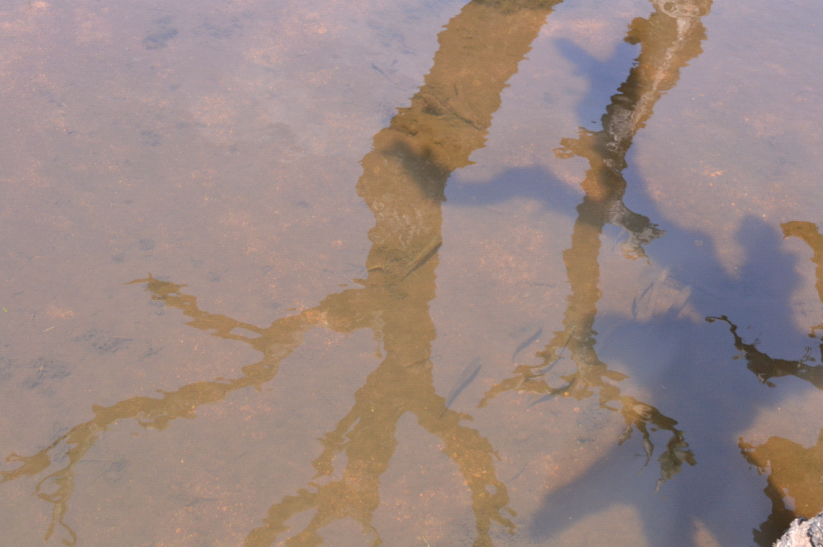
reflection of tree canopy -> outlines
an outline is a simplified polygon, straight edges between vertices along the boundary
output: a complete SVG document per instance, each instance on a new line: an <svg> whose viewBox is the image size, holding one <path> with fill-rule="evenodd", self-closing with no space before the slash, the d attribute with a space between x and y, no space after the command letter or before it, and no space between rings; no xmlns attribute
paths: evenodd
<svg viewBox="0 0 823 547"><path fill-rule="evenodd" d="M599 255L601 244L600 237L605 224L610 223L624 228L630 237L623 247L627 258L645 257L643 246L664 234L645 216L630 211L622 202L627 183L621 174L627 165L625 158L635 134L650 118L657 100L677 83L680 68L701 52L700 43L706 36L699 18L708 13L710 2L655 3L656 11L647 19L634 19L625 41L641 45L641 51L626 80L611 99L602 118L602 129L596 133L582 129L577 139L563 139L555 154L562 158L579 156L589 160L589 168L581 185L586 195L578 208L570 247L563 254L571 290L563 323L565 330L558 331L545 349L537 354L543 363L517 366L514 376L500 382L487 392L480 405L486 405L490 399L510 390L524 391L547 397L561 395L584 399L598 392L601 407L621 412L628 423L620 443L628 439L634 427L641 433L648 464L654 449L649 430L664 430L672 433L666 449L659 458L661 476L657 487L681 470L683 463L696 464L681 431L675 429L676 421L664 415L652 406L625 395L614 383L626 376L611 369L597 357L594 326L597 310L596 304L601 295L598 285L600 277ZM544 379L567 347L577 371L563 377L564 385L553 387ZM692 4L695 9L672 9Z"/></svg>
<svg viewBox="0 0 823 547"><path fill-rule="evenodd" d="M356 187L375 215L376 225L368 234L373 244L367 260L367 279L359 281L364 287L327 296L318 306L278 320L265 328L199 309L195 297L180 292L183 286L149 277L131 283L145 283L153 299L180 310L191 319L188 324L222 338L245 342L264 356L261 361L243 367L241 377L192 383L159 398L133 397L106 408L94 406L95 419L75 427L32 457L14 454L8 459L21 463L16 469L2 473L2 482L39 474L52 467L52 453L65 454L67 463L38 482L35 493L54 507L47 539L59 524L69 536L64 542L74 546L77 535L63 520L74 485L74 466L116 421L132 417L145 427L163 430L173 418L192 418L197 407L222 401L230 392L247 387L259 388L276 376L280 362L301 344L304 331L320 326L346 333L363 328L373 329L383 344L385 359L355 394L355 406L322 441L325 451L313 462L318 474L308 486L272 505L262 525L246 536L246 546L269 546L287 529L286 522L292 515L315 510L308 525L286 541L290 545L314 546L323 542L317 530L341 518L352 518L374 537L373 545L382 543L370 520L379 503L379 483L396 447L395 432L400 416L411 411L424 429L441 440L445 451L457 465L470 490L477 531L476 546L492 545L489 533L493 521L514 533L506 486L495 476L492 445L474 429L459 424L466 416L446 408L444 398L434 393L430 344L436 335L427 307L435 292L436 253L442 241L440 204L449 173L468 164L470 152L483 146L493 112L499 107L501 91L529 49L552 6L560 0L475 1L467 4L439 36L440 46L432 69L409 108L402 109L389 126L374 136L374 150L362 159L364 173ZM334 457L343 452L347 457L342 479L320 484L319 479L332 474ZM258 336L235 334L237 328Z"/></svg>

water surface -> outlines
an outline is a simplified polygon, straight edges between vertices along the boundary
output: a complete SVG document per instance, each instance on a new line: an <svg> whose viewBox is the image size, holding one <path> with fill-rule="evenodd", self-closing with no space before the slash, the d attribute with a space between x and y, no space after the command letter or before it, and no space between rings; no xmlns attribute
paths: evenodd
<svg viewBox="0 0 823 547"><path fill-rule="evenodd" d="M793 519L823 510L823 395L823 236L821 232L821 76L816 64L823 10L816 2L491 0L469 2L203 2L177 7L151 3L22 3L5 5L0 16L3 109L0 352L1 528L15 545L513 545L769 545Z"/></svg>

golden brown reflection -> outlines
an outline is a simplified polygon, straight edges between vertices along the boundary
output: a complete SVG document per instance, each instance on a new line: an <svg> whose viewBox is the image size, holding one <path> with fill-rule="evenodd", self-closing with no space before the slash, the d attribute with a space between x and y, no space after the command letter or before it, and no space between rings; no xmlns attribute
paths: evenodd
<svg viewBox="0 0 823 547"><path fill-rule="evenodd" d="M823 237L819 232L818 227L814 224L810 222L796 221L791 221L781 225L782 230L785 237L796 237L802 240L812 249L813 253L811 260L816 266L816 288L821 302L823 302ZM821 323L811 328L810 337L815 337L815 331L819 330L823 330L823 321Z"/></svg>
<svg viewBox="0 0 823 547"><path fill-rule="evenodd" d="M758 446L753 446L740 439L739 444L743 456L751 464L757 467L760 472L769 474L768 483L764 491L772 503L772 511L768 518L754 533L754 538L758 545L768 546L788 528L792 520L797 517L811 518L823 510L823 487L820 483L820 478L823 474L823 430L815 446L806 448L789 440L779 437L771 437L764 443ZM789 509L785 502L786 495L794 499L794 509Z"/></svg>
<svg viewBox="0 0 823 547"><path fill-rule="evenodd" d="M600 293L598 286L600 275L598 259L601 245L600 236L605 224L610 223L624 228L630 237L623 247L626 258L636 259L645 256L643 246L664 234L646 217L628 210L622 200L627 184L621 173L627 165L625 158L635 134L651 116L657 100L677 83L680 69L701 52L700 44L706 32L699 18L709 13L711 1L692 3L654 2L655 10L648 19L634 19L625 41L641 45L641 52L626 81L621 85L601 119L603 129L597 133L581 129L578 139L563 139L555 154L563 159L578 155L589 160L589 168L581 185L585 193L573 230L571 246L563 255L571 290L563 322L564 326L538 356L543 363L517 366L514 376L500 382L487 392L480 405L505 392L515 390L550 397L561 395L584 399L598 391L601 407L621 412L628 423L620 443L628 439L635 426L641 433L648 463L654 450L649 429L660 429L671 433L666 449L658 459L661 473L658 487L680 471L684 463L695 464L695 460L681 431L675 428L677 421L662 414L655 408L626 395L613 383L624 379L626 375L612 370L597 357L594 325ZM553 388L545 379L546 374L559 359L565 347L569 350L577 371L562 378L567 384Z"/></svg>
<svg viewBox="0 0 823 547"><path fill-rule="evenodd" d="M811 518L823 510L823 484L819 481L823 473L823 429L815 446L807 448L785 438L771 437L763 444L754 446L739 438L739 445L743 457L761 472L768 475L768 482L764 491L772 504L771 514L754 533L754 540L758 545L768 546L788 528L792 520L797 517ZM776 387L770 379L786 376L793 376L806 381L819 389L823 389L823 365L808 365L808 361L814 361L808 347L804 357L798 360L774 358L756 348L756 343L745 343L738 333L738 327L726 315L716 317L706 317L707 322L723 321L727 323L734 338L734 345L741 353L741 357L746 360L747 367L765 386ZM792 221L781 225L785 237L797 237L809 245L813 252L812 261L816 266L817 288L819 297L823 303L823 237L814 223L800 221ZM787 496L794 500L794 509L788 508L785 500ZM814 337L816 331L823 328L822 323L812 328L809 336ZM820 348L823 361L823 343Z"/></svg>
<svg viewBox="0 0 823 547"><path fill-rule="evenodd" d="M246 546L269 546L288 529L285 523L294 514L315 510L309 524L286 540L289 546L314 546L322 543L318 529L346 517L358 522L374 537L373 546L382 542L370 520L378 507L380 476L387 468L396 445L395 432L400 416L411 411L425 430L439 438L450 458L456 463L469 488L476 522L476 546L492 545L489 533L493 521L513 534L507 487L495 476L493 446L475 430L459 423L469 417L446 408L445 399L435 393L432 378L431 344L436 334L427 307L435 292L435 270L441 238L441 202L447 177L453 170L468 164L470 152L483 146L492 114L500 106L500 93L518 66L557 0L475 1L467 4L439 36L440 47L432 69L410 107L402 110L374 139L374 150L365 156L357 191L375 214L376 224L368 235L373 244L367 260L367 279L357 281L364 286L328 296L317 306L263 328L222 315L200 310L195 297L181 292L183 286L151 277L130 282L146 284L152 298L182 311L190 320L188 324L222 338L245 342L265 356L260 362L244 366L240 378L195 382L159 398L133 397L109 407L94 406L95 419L78 425L33 456L10 455L10 460L22 462L17 469L2 473L2 481L40 474L65 455L67 463L38 482L35 493L54 507L47 538L60 526L67 533L64 544L75 545L76 535L64 518L74 486L74 468L105 431L120 419L135 418L143 427L163 430L173 418L192 418L197 407L222 401L232 391L248 387L260 388L277 374L279 363L302 343L302 333L319 326L346 333L370 327L382 341L386 358L356 393L353 409L322 440L324 451L313 463L318 475L306 487L272 505L262 524L246 536ZM342 479L320 484L318 479L331 475L334 456L344 452L348 459ZM258 336L250 337L232 333L239 328Z"/></svg>

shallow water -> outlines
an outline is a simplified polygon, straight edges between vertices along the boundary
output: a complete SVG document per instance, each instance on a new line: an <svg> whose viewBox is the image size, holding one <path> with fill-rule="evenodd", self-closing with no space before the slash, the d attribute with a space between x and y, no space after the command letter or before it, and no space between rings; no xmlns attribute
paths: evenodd
<svg viewBox="0 0 823 547"><path fill-rule="evenodd" d="M17 3L0 10L3 192L0 238L0 452L0 525L10 545L407 545L411 546L770 545L795 516L811 516L823 509L823 373L822 96L818 57L823 6L817 2L643 1L318 2L197 2L174 8L161 3Z"/></svg>

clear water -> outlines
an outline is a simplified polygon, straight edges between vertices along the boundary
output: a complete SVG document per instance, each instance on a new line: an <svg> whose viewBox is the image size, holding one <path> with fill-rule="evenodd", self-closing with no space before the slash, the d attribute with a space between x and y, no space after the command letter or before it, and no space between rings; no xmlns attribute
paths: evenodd
<svg viewBox="0 0 823 547"><path fill-rule="evenodd" d="M311 2L98 3L7 2L0 12L2 93L0 236L0 451L0 527L9 545L405 545L409 546L768 545L796 518L823 510L823 365L822 104L819 59L823 6L817 2L663 1Z"/></svg>

